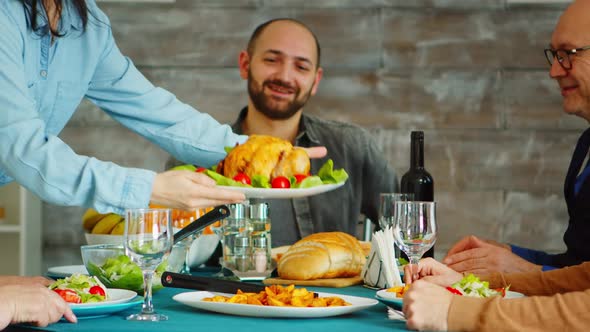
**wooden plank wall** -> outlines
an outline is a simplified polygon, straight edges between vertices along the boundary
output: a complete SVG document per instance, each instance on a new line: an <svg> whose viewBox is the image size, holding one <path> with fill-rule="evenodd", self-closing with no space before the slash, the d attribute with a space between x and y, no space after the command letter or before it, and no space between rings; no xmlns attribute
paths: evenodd
<svg viewBox="0 0 590 332"><path fill-rule="evenodd" d="M253 29L264 20L279 17L293 17L308 23L320 38L325 74L317 96L313 98L305 111L325 118L351 122L371 129L391 163L401 175L409 166L409 131L422 128L426 135L426 165L435 178L440 230L437 256L444 254L451 244L465 234L475 234L499 240L551 251L563 250L562 235L567 224L567 213L562 196L563 180L576 139L587 124L581 119L565 115L561 109L561 97L556 84L549 77L542 49L548 44L553 27L565 5L509 5L503 0L210 0L177 0L174 4L99 3L110 17L118 45L154 83L170 90L187 103L223 122L231 122L246 101L245 84L239 77L236 66L238 53L245 45ZM162 170L167 154L123 128L86 102L60 136L78 152L125 165ZM47 266L77 259L77 246L84 242L80 219L83 209L44 205L44 229L45 259Z"/></svg>

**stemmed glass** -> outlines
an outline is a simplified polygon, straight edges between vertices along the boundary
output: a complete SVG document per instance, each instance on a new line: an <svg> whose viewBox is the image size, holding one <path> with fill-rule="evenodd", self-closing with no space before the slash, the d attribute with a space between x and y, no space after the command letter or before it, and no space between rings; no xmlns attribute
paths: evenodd
<svg viewBox="0 0 590 332"><path fill-rule="evenodd" d="M128 316L126 320L149 321L157 321L168 320L167 316L155 312L152 302L152 280L154 272L157 267L170 252L173 244L173 232L170 209L128 209L126 212L124 242L125 252L142 270L144 282L144 302L140 313Z"/></svg>
<svg viewBox="0 0 590 332"><path fill-rule="evenodd" d="M412 271L414 271L414 265L417 265L423 254L433 246L436 240L437 225L436 224L436 202L406 201L399 201L395 203L397 214L393 233L396 243L403 252L404 250L410 261Z"/></svg>
<svg viewBox="0 0 590 332"><path fill-rule="evenodd" d="M414 197L414 193L381 193L380 196L379 223L380 228L384 231L389 228L394 228L397 216L396 212L397 212L395 203L399 201L411 201ZM395 243L393 245L394 250L393 255L394 259L394 263L399 266L401 265L399 261L399 249Z"/></svg>
<svg viewBox="0 0 590 332"><path fill-rule="evenodd" d="M396 218L396 209L395 203L398 201L409 201L413 200L413 193L381 193L380 196L379 224L380 228L384 230L390 227L393 228L395 224Z"/></svg>

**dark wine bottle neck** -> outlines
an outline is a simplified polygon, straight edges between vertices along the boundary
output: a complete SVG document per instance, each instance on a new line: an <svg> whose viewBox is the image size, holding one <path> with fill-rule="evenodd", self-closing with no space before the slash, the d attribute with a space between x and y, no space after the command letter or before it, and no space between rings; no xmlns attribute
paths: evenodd
<svg viewBox="0 0 590 332"><path fill-rule="evenodd" d="M411 166L410 164L411 169L417 169L424 168L424 142L423 138L413 137L412 136L411 145Z"/></svg>

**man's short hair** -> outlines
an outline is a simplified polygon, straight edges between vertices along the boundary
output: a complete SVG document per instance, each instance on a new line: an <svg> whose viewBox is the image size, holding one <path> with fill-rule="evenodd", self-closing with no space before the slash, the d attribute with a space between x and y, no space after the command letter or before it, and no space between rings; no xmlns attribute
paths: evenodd
<svg viewBox="0 0 590 332"><path fill-rule="evenodd" d="M317 37L309 27L302 22L298 20L291 18L275 18L277 19L272 19L263 23L256 27L248 42L247 51L250 56L253 54L254 48L257 40L262 33L265 29L267 27L271 24L275 22L281 21L285 21L292 22L301 26L311 33L314 39L316 44L317 58L317 66L319 69L320 63L320 58L321 50L319 42Z"/></svg>

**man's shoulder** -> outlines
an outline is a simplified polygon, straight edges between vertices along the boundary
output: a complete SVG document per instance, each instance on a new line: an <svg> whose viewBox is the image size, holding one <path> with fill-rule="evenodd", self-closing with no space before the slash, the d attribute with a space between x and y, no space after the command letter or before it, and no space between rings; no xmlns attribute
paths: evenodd
<svg viewBox="0 0 590 332"><path fill-rule="evenodd" d="M344 137L348 137L356 139L360 137L371 137L370 133L367 129L355 124L339 121L319 118L319 117L312 115L304 115L306 120L306 124L311 131L318 135L328 134L333 135L331 134L347 135Z"/></svg>

